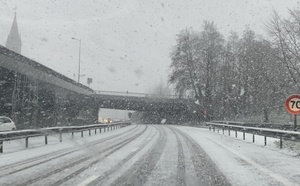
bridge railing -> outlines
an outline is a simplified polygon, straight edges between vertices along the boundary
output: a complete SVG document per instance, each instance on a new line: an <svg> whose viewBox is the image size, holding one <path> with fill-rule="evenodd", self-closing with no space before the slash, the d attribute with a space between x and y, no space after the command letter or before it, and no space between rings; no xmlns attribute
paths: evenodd
<svg viewBox="0 0 300 186"><path fill-rule="evenodd" d="M178 98L178 96L176 95L166 95L152 94L140 93L126 92L110 91L96 90L96 93L102 95L100 94L104 95L108 95L121 96L138 97L155 97L172 98Z"/></svg>
<svg viewBox="0 0 300 186"><path fill-rule="evenodd" d="M240 125L225 124L221 124L216 122L206 122L206 125L209 126L209 130L217 131L219 134L220 128L222 131L224 135L225 130L229 131L228 132L229 137L231 133L231 131L235 131L235 135L236 139L238 134L238 131L243 133L243 140L245 140L245 133L252 134L252 141L254 144L255 140L255 135L265 136L264 137L264 144L266 147L267 143L267 137L270 137L279 139L279 145L282 149L282 145L283 139L292 141L296 141L300 142L300 132L290 131L288 131L276 129L267 128L251 127Z"/></svg>
<svg viewBox="0 0 300 186"><path fill-rule="evenodd" d="M124 122L117 122L109 124L97 124L82 126L75 126L55 127L45 128L34 130L22 130L16 131L0 132L0 153L3 153L3 148L4 150L3 143L5 141L11 141L19 139L25 139L25 148L28 148L29 140L29 138L41 136L45 136L45 144L48 144L48 136L58 134L59 136L59 141L62 142L62 134L65 133L70 133L72 134L72 138L74 137L74 133L79 132L81 133L81 137L83 137L83 132L85 131L89 131L89 135L91 135L91 131L94 130L96 135L97 129L99 129L100 134L101 132L102 128L104 132L107 130L111 130L129 125L132 123L130 121L126 121Z"/></svg>
<svg viewBox="0 0 300 186"><path fill-rule="evenodd" d="M180 97L177 95L167 95L153 94L141 93L125 92L111 91L95 90L96 94L103 95L121 96L135 97L139 97L158 98L164 98L173 99L177 99ZM182 98L187 99L192 97L186 95L181 97Z"/></svg>

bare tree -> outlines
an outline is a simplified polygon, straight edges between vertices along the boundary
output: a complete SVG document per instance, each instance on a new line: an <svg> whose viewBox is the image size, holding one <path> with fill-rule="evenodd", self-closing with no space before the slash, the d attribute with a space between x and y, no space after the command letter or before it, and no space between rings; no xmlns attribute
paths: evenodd
<svg viewBox="0 0 300 186"><path fill-rule="evenodd" d="M222 54L224 41L223 37L217 29L213 22L204 21L203 30L199 33L189 30L181 31L178 36L177 43L172 53L171 52L172 63L171 67L173 71L170 77L170 82L176 84L176 90L180 93L183 91L191 91L195 97L197 102L202 105L211 118L212 117L214 101L213 96L217 94L217 75L218 69Z"/></svg>
<svg viewBox="0 0 300 186"><path fill-rule="evenodd" d="M272 38L272 43L277 50L278 51L276 55L277 59L281 61L285 65L286 71L290 76L290 80L294 82L298 89L299 88L300 66L300 55L299 51L300 47L300 32L299 34L300 26L300 15L298 10L289 10L291 16L287 19L281 18L278 13L274 11L272 18L267 25L267 29L269 34Z"/></svg>
<svg viewBox="0 0 300 186"><path fill-rule="evenodd" d="M175 90L179 93L180 97L185 91L192 90L196 98L199 98L201 92L197 87L197 62L196 55L197 51L195 46L198 39L196 33L187 29L180 32L177 36L177 44L174 48L171 54L172 62L171 67L173 70L169 80L170 82L175 84Z"/></svg>

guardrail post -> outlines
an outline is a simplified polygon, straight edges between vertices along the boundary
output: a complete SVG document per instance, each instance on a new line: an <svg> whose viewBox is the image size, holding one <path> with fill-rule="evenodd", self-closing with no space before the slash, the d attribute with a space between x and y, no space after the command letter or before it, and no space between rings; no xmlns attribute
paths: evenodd
<svg viewBox="0 0 300 186"><path fill-rule="evenodd" d="M95 135L97 133L97 129L95 127Z"/></svg>
<svg viewBox="0 0 300 186"><path fill-rule="evenodd" d="M83 137L83 131L81 131L81 137Z"/></svg>
<svg viewBox="0 0 300 186"><path fill-rule="evenodd" d="M228 134L230 137L230 128L228 128Z"/></svg>
<svg viewBox="0 0 300 186"><path fill-rule="evenodd" d="M213 132L215 132L215 127L213 125Z"/></svg>
<svg viewBox="0 0 300 186"><path fill-rule="evenodd" d="M245 140L245 131L243 129L243 140Z"/></svg>
<svg viewBox="0 0 300 186"><path fill-rule="evenodd" d="M264 136L264 146L268 145L267 144L267 138L268 137Z"/></svg>
<svg viewBox="0 0 300 186"><path fill-rule="evenodd" d="M209 131L211 131L211 124L209 127Z"/></svg>
<svg viewBox="0 0 300 186"><path fill-rule="evenodd" d="M74 132L72 132L72 140L74 137Z"/></svg>
<svg viewBox="0 0 300 186"><path fill-rule="evenodd" d="M45 143L47 146L48 142L47 135L45 135Z"/></svg>
<svg viewBox="0 0 300 186"><path fill-rule="evenodd" d="M100 134L101 132L101 127L100 129Z"/></svg>
<svg viewBox="0 0 300 186"><path fill-rule="evenodd" d="M89 128L89 136L91 136L91 130Z"/></svg>
<svg viewBox="0 0 300 186"><path fill-rule="evenodd" d="M3 153L3 142L4 141L0 140L0 153Z"/></svg>
<svg viewBox="0 0 300 186"><path fill-rule="evenodd" d="M282 136L280 136L280 149L282 149L283 143Z"/></svg>
<svg viewBox="0 0 300 186"><path fill-rule="evenodd" d="M223 133L224 135L224 126L222 126Z"/></svg>
<svg viewBox="0 0 300 186"><path fill-rule="evenodd" d="M253 134L253 144L255 141L255 134Z"/></svg>
<svg viewBox="0 0 300 186"><path fill-rule="evenodd" d="M26 137L25 140L25 148L28 148L28 137Z"/></svg>
<svg viewBox="0 0 300 186"><path fill-rule="evenodd" d="M297 115L295 113L294 118L294 131L297 131Z"/></svg>
<svg viewBox="0 0 300 186"><path fill-rule="evenodd" d="M217 128L218 132L219 134L219 128Z"/></svg>
<svg viewBox="0 0 300 186"><path fill-rule="evenodd" d="M235 138L237 138L237 130L235 130Z"/></svg>
<svg viewBox="0 0 300 186"><path fill-rule="evenodd" d="M59 137L61 143L62 141L62 131L60 129Z"/></svg>

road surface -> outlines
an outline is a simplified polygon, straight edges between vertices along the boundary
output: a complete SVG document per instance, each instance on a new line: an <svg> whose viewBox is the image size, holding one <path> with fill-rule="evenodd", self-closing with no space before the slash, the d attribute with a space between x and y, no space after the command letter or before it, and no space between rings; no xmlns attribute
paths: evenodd
<svg viewBox="0 0 300 186"><path fill-rule="evenodd" d="M54 143L49 145L14 151L0 155L0 185L49 185L53 186L60 185L147 185L242 185L297 185L300 181L300 161L298 157L283 153L270 148L264 148L259 145L250 143L219 134L210 132L206 129L165 125L133 125L105 133L71 140L66 136L62 143ZM258 155L254 156L251 152L256 151ZM262 159L254 159L258 157Z"/></svg>

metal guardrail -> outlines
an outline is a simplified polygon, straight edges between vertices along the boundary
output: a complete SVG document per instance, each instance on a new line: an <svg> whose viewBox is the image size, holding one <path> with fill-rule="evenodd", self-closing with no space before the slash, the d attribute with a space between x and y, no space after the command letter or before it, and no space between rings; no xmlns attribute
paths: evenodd
<svg viewBox="0 0 300 186"><path fill-rule="evenodd" d="M91 136L91 130L95 130L95 134L97 133L97 129L99 129L100 134L102 129L105 131L110 129L111 130L129 125L132 123L128 121L129 122L119 122L108 124L97 124L82 126L75 126L55 127L45 128L34 130L24 130L14 131L4 132L0 132L0 153L3 153L3 148L4 150L3 143L5 141L10 141L20 139L25 139L25 148L28 148L29 140L32 137L45 136L45 143L47 146L48 142L48 136L51 135L59 134L59 141L62 142L62 134L65 133L72 133L72 138L74 137L74 133L79 132L81 132L81 137L83 137L83 132L85 131L89 131L89 136Z"/></svg>
<svg viewBox="0 0 300 186"><path fill-rule="evenodd" d="M276 129L287 130L295 130L294 125L288 124L271 123L263 123L247 122L228 121L212 121L212 123L226 124L231 125L235 125L251 127L266 128ZM298 125L296 129L300 129Z"/></svg>
<svg viewBox="0 0 300 186"><path fill-rule="evenodd" d="M282 143L283 139L285 140L296 141L300 142L300 132L290 131L288 131L277 129L266 128L252 127L237 125L222 124L214 122L206 122L206 125L209 126L209 131L213 130L215 132L216 128L218 132L218 134L220 129L222 129L224 135L224 130L228 130L228 135L230 136L230 131L235 131L235 136L237 139L237 132L243 132L243 140L245 140L245 133L248 133L253 135L253 144L255 141L255 135L265 136L264 137L264 144L266 147L267 143L267 137L269 137L276 138L280 140L280 144L279 145L281 149L282 147Z"/></svg>

